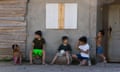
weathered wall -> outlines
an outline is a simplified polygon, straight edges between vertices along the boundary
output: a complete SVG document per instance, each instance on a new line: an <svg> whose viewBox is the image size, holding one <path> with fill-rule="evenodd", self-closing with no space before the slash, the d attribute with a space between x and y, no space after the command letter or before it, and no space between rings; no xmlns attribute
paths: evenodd
<svg viewBox="0 0 120 72"><path fill-rule="evenodd" d="M29 4L27 19L29 20L27 21L28 23L27 31L28 29L27 45L27 52L28 50L27 55L29 51L32 46L31 44L34 36L34 32L37 30L41 30L43 31L43 35L46 40L47 44L46 45L47 56L47 60L51 60L53 57L58 47L61 42L61 37L65 35L69 36L70 38L70 44L71 44L74 51L72 52L74 53L77 51L74 49L75 43L76 43L78 38L83 35L88 37L90 41L91 47L91 51L92 51L91 53L95 55L95 43L94 39L96 34L96 16L97 10L96 8L97 0L30 0ZM62 3L60 2L65 3L78 3L78 29L74 30L47 30L45 27L45 9L46 3Z"/></svg>
<svg viewBox="0 0 120 72"><path fill-rule="evenodd" d="M22 51L23 54L25 54L26 37L26 22L25 18L26 14L26 8L27 0L0 0L0 59L3 59L8 57L9 59L12 55L12 47L11 49L12 44L17 43L19 46L20 44L20 47Z"/></svg>

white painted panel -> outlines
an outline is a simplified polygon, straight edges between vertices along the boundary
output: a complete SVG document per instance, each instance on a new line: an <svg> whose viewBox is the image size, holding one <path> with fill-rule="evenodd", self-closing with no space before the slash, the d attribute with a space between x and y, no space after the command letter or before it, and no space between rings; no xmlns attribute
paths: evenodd
<svg viewBox="0 0 120 72"><path fill-rule="evenodd" d="M54 4L50 3L51 4L46 4L46 28L49 29L58 29L58 4Z"/></svg>
<svg viewBox="0 0 120 72"><path fill-rule="evenodd" d="M65 13L64 17L65 21L64 19L65 22L64 23L64 29L77 29L77 4L75 3L66 3L65 6ZM46 28L49 29L59 29L58 18L59 15L57 14L59 13L58 10L59 12L58 7L59 2L58 4L56 3L49 3L51 4L46 4Z"/></svg>
<svg viewBox="0 0 120 72"><path fill-rule="evenodd" d="M68 3L66 4L65 5L65 27L64 25L65 29L77 29L77 4L75 3Z"/></svg>

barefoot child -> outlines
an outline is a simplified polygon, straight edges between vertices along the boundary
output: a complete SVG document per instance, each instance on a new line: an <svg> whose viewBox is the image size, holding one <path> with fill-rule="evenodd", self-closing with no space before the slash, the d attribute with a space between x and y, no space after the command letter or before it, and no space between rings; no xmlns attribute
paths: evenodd
<svg viewBox="0 0 120 72"><path fill-rule="evenodd" d="M14 64L21 64L22 59L22 55L19 47L17 44L13 44L12 46L13 52L13 56Z"/></svg>
<svg viewBox="0 0 120 72"><path fill-rule="evenodd" d="M45 64L45 40L42 36L42 32L40 31L36 31L35 34L35 39L33 41L33 47L31 51L30 52L30 56L29 54L30 58L30 64L34 63L32 61L34 57L38 57L39 54L39 57L42 57L42 64Z"/></svg>
<svg viewBox="0 0 120 72"><path fill-rule="evenodd" d="M77 60L80 61L80 65L87 65L87 63L89 59L89 46L87 42L87 38L84 36L79 39L77 44L76 45L77 50L78 49L80 53L78 54L73 54L72 57Z"/></svg>
<svg viewBox="0 0 120 72"><path fill-rule="evenodd" d="M103 61L104 62L106 63L106 57L104 55L104 51L102 46L102 42L104 34L104 31L102 30L98 32L96 40L97 50L96 48L97 56L99 56Z"/></svg>
<svg viewBox="0 0 120 72"><path fill-rule="evenodd" d="M65 55L67 60L67 64L70 64L69 57L70 53L72 50L70 44L68 43L68 39L70 39L66 36L63 36L62 39L62 44L59 46L58 51L51 63L51 64L55 64L54 63L58 57L58 56L62 56Z"/></svg>

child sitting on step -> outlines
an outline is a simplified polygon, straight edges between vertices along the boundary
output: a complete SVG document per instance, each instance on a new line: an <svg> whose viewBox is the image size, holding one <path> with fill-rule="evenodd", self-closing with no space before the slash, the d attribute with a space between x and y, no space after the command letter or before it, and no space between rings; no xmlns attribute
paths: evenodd
<svg viewBox="0 0 120 72"><path fill-rule="evenodd" d="M76 47L79 52L78 54L73 54L72 57L73 58L79 61L80 61L80 65L82 65L83 66L88 64L89 56L89 50L90 48L88 43L87 42L87 37L83 36L84 37L80 37L80 40L79 38L77 45L76 43Z"/></svg>
<svg viewBox="0 0 120 72"><path fill-rule="evenodd" d="M72 50L70 44L68 42L69 38L67 36L63 36L62 39L62 44L59 46L58 51L55 56L51 63L51 64L55 64L54 63L59 56L61 56L65 55L67 60L67 64L70 64L70 60L69 55L70 57L70 53Z"/></svg>
<svg viewBox="0 0 120 72"><path fill-rule="evenodd" d="M31 50L29 55L30 59L30 64L33 64L33 59L36 58L41 57L42 59L42 64L46 64L45 61L45 55L46 57L45 50L45 40L42 35L42 31L36 31L35 33L35 37L32 44L33 44L33 48ZM40 61L41 63L41 60Z"/></svg>

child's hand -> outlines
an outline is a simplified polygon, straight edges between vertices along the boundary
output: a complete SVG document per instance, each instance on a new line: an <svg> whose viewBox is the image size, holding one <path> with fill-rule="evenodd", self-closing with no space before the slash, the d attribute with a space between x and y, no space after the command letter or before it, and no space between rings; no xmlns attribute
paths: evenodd
<svg viewBox="0 0 120 72"><path fill-rule="evenodd" d="M79 47L79 41L77 41L76 44L75 48L78 50L80 50Z"/></svg>
<svg viewBox="0 0 120 72"><path fill-rule="evenodd" d="M84 52L84 51L80 49L80 52Z"/></svg>

